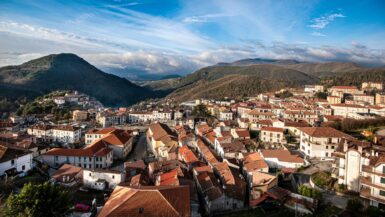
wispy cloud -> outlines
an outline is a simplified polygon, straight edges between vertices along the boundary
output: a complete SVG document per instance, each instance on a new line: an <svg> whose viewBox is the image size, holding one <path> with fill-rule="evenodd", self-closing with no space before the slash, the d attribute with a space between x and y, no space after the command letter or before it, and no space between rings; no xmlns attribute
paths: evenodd
<svg viewBox="0 0 385 217"><path fill-rule="evenodd" d="M312 19L311 22L312 24L308 26L314 29L324 29L326 27L337 18L344 18L345 16L343 14L339 13L332 13L334 14L327 15Z"/></svg>
<svg viewBox="0 0 385 217"><path fill-rule="evenodd" d="M325 37L326 35L322 33L315 31L314 31L310 34L314 36Z"/></svg>
<svg viewBox="0 0 385 217"><path fill-rule="evenodd" d="M213 22L216 18L230 17L235 15L227 14L223 14L217 13L219 14L208 14L197 16L193 16L185 17L183 20L184 23L202 23Z"/></svg>

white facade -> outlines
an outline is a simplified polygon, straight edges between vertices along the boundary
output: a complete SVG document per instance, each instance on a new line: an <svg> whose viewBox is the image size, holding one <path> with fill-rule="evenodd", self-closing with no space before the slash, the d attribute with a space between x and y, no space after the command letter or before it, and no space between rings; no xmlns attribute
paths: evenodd
<svg viewBox="0 0 385 217"><path fill-rule="evenodd" d="M69 130L57 129L53 129L52 132L52 137L54 141L57 141L63 143L72 143L79 142L81 138L81 129Z"/></svg>
<svg viewBox="0 0 385 217"><path fill-rule="evenodd" d="M337 104L339 105L331 105L331 107L333 110L333 115L340 116L342 116L346 118L350 118L348 117L354 118L354 114L361 113L369 113L369 109L365 107L357 105Z"/></svg>
<svg viewBox="0 0 385 217"><path fill-rule="evenodd" d="M30 170L32 168L33 164L32 165L33 154L31 153L25 153L24 155L20 156L16 156L13 158L9 160L5 161L1 161L1 158L0 161L0 176L4 175L5 171L15 168L17 172L26 172Z"/></svg>
<svg viewBox="0 0 385 217"><path fill-rule="evenodd" d="M98 190L103 190L106 188L113 189L119 184L125 181L125 174L117 171L105 170L88 170L84 169L83 172L83 183L86 187Z"/></svg>

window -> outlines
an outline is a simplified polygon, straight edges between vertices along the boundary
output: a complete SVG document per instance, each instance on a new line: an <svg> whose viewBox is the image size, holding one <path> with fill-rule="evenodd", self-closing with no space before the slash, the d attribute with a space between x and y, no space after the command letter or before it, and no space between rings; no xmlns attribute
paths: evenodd
<svg viewBox="0 0 385 217"><path fill-rule="evenodd" d="M381 196L385 196L385 191L381 190L380 189L379 193Z"/></svg>
<svg viewBox="0 0 385 217"><path fill-rule="evenodd" d="M331 146L331 149L334 149L334 146Z"/></svg>
<svg viewBox="0 0 385 217"><path fill-rule="evenodd" d="M90 178L92 175L92 173L89 173Z"/></svg>
<svg viewBox="0 0 385 217"><path fill-rule="evenodd" d="M23 172L25 169L25 165L23 165L22 168Z"/></svg>
<svg viewBox="0 0 385 217"><path fill-rule="evenodd" d="M58 160L58 156L55 156L55 160L57 161Z"/></svg>
<svg viewBox="0 0 385 217"><path fill-rule="evenodd" d="M381 177L380 182L383 184L385 184L385 178L383 177Z"/></svg>
<svg viewBox="0 0 385 217"><path fill-rule="evenodd" d="M14 160L11 160L11 164L12 166L16 163L15 162Z"/></svg>
<svg viewBox="0 0 385 217"><path fill-rule="evenodd" d="M116 178L114 177L116 176L112 175L112 179Z"/></svg>
<svg viewBox="0 0 385 217"><path fill-rule="evenodd" d="M385 175L385 166L383 166L383 172Z"/></svg>
<svg viewBox="0 0 385 217"><path fill-rule="evenodd" d="M326 149L328 149L328 146L326 146Z"/></svg>

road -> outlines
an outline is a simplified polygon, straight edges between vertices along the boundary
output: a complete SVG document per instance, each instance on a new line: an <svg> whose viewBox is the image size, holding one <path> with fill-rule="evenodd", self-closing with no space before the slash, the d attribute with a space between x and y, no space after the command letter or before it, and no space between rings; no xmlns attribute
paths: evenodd
<svg viewBox="0 0 385 217"><path fill-rule="evenodd" d="M133 148L129 155L128 155L124 161L122 160L114 160L114 164L112 168L112 169L120 171L123 171L124 169L124 162L129 162L133 161L142 160L147 154L147 149L148 145L147 144L146 135L144 134L142 134L138 137L140 138L135 140L133 144Z"/></svg>
<svg viewBox="0 0 385 217"><path fill-rule="evenodd" d="M145 134L141 134L139 138L135 143L133 149L129 155L127 156L126 161L134 161L141 160L145 155L146 157L147 151L147 143L146 136Z"/></svg>

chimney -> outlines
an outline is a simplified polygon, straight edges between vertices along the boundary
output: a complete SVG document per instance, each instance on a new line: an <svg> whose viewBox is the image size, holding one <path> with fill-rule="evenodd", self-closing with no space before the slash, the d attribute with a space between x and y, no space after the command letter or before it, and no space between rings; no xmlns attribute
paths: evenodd
<svg viewBox="0 0 385 217"><path fill-rule="evenodd" d="M347 141L344 141L343 147L343 151L346 152L348 149L348 145Z"/></svg>
<svg viewBox="0 0 385 217"><path fill-rule="evenodd" d="M375 156L375 152L372 148L371 152L371 156Z"/></svg>
<svg viewBox="0 0 385 217"><path fill-rule="evenodd" d="M361 155L362 153L362 151L363 147L359 145L358 146L358 151Z"/></svg>

